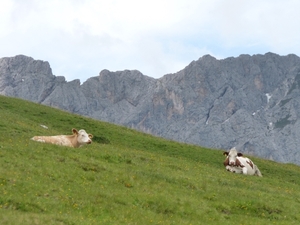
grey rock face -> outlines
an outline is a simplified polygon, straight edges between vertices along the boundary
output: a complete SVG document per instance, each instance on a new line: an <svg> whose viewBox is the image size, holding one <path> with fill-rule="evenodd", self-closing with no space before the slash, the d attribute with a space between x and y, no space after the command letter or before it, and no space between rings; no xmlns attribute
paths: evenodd
<svg viewBox="0 0 300 225"><path fill-rule="evenodd" d="M0 59L0 94L17 97L59 108L75 113L110 122L123 125L166 138L213 148L226 149L236 146L239 151L249 154L281 162L300 164L300 152L297 147L300 146L300 123L298 119L300 115L300 58L295 55L281 56L271 53L263 55L245 55L218 60L208 55L190 63L187 67L175 74L169 74L159 79L150 78L137 71L123 71L111 72L104 69L98 76L90 78L81 85L79 79L67 83L63 77L57 77L52 74L49 63L23 56Z"/></svg>
<svg viewBox="0 0 300 225"><path fill-rule="evenodd" d="M49 63L38 60L33 60L32 58L20 55L15 57L9 58L2 58L0 61L0 93L10 96L13 96L30 100L37 102L42 102L46 98L53 87L55 78L52 73Z"/></svg>

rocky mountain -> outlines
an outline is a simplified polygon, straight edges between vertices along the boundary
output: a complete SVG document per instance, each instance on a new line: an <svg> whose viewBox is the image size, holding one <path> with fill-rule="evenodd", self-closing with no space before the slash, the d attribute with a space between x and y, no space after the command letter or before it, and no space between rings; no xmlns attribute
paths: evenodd
<svg viewBox="0 0 300 225"><path fill-rule="evenodd" d="M295 55L280 56L271 52L264 55L245 55L218 60L208 54L191 63L184 69L174 74L168 74L159 79L150 78L135 70L129 70L113 72L106 70L101 71L99 76L89 78L82 85L78 79L67 83L64 77L53 75L49 63L21 55L0 59L0 94L17 97L40 103L97 119L123 125L169 139L219 149L227 149L236 146L239 151L252 155L281 162L300 164L300 119L300 58Z"/></svg>

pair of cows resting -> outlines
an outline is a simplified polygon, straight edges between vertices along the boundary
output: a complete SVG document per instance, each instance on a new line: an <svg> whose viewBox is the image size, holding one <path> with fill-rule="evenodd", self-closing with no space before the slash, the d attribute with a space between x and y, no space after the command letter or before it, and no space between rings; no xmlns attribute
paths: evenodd
<svg viewBox="0 0 300 225"><path fill-rule="evenodd" d="M82 146L86 144L91 144L93 135L91 134L87 134L85 130L81 130L77 131L75 128L72 129L73 135L68 135L46 136L35 136L31 139L35 141L54 144L59 145L73 147L77 148ZM258 168L250 159L245 157L240 153L238 153L236 149L232 148L229 152L222 153L226 156L225 162L224 160L224 165L229 172L245 174L252 175L263 176Z"/></svg>

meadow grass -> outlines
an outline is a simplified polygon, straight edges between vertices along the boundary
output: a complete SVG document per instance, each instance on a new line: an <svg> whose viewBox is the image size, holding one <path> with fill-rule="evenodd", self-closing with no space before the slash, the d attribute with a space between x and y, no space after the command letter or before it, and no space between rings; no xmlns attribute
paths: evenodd
<svg viewBox="0 0 300 225"><path fill-rule="evenodd" d="M224 157L221 150L213 150L166 140L123 127L91 119L41 105L22 100L0 96L0 224L7 224L142 224L244 224L299 224L300 192L300 167L290 164L282 164L257 158L251 157L260 169L264 177L245 176L227 172L223 165ZM70 134L72 128L83 129L94 135L92 144L78 149L34 142L29 139L36 135ZM44 129L41 125L46 125L50 129Z"/></svg>

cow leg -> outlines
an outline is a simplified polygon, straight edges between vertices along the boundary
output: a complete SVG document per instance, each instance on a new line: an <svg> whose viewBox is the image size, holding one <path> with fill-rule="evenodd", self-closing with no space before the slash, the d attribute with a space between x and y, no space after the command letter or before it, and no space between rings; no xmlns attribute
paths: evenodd
<svg viewBox="0 0 300 225"><path fill-rule="evenodd" d="M226 166L226 170L230 172L234 172L231 166Z"/></svg>
<svg viewBox="0 0 300 225"><path fill-rule="evenodd" d="M247 169L248 168L244 167L242 169L243 174L247 175Z"/></svg>
<svg viewBox="0 0 300 225"><path fill-rule="evenodd" d="M262 175L260 171L256 165L255 167L256 171L255 172L256 175L262 177Z"/></svg>

